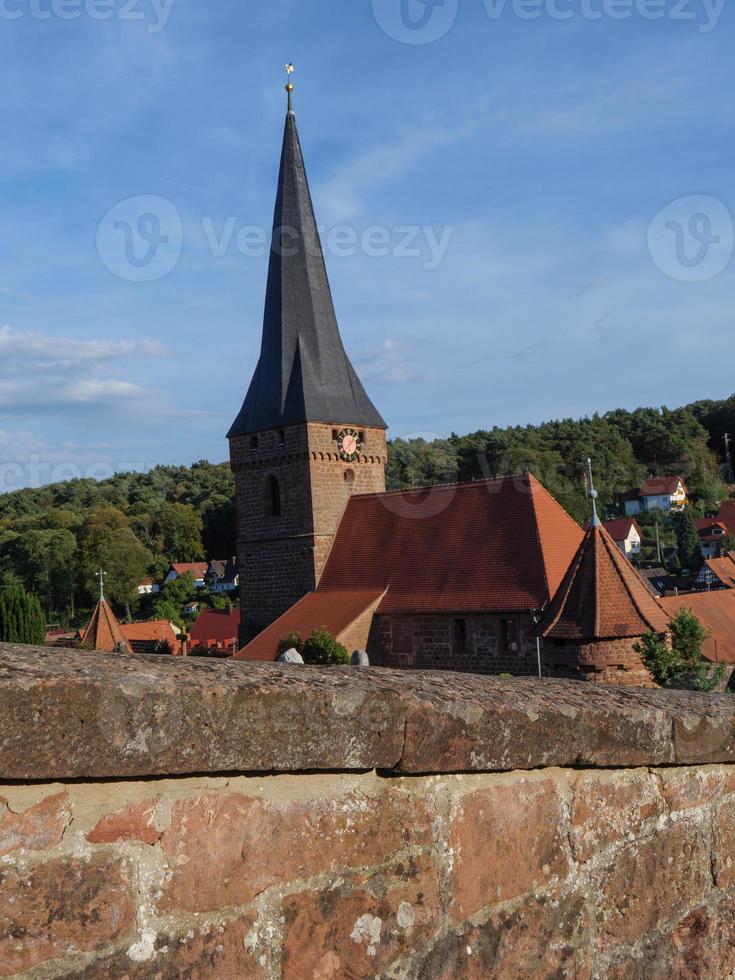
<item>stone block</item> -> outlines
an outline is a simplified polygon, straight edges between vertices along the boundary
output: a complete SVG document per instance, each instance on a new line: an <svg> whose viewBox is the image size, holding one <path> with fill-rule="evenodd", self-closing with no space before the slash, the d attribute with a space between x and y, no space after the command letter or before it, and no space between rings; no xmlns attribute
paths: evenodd
<svg viewBox="0 0 735 980"><path fill-rule="evenodd" d="M109 843L118 843L124 841L138 842L149 845L155 845L161 836L154 823L157 799L149 799L125 807L101 818L95 826L86 836L87 841L94 844Z"/></svg>
<svg viewBox="0 0 735 980"><path fill-rule="evenodd" d="M598 942L602 944L633 943L691 911L708 896L712 886L709 854L700 826L680 822L661 830L654 836L627 845L609 863L603 877L598 914Z"/></svg>
<svg viewBox="0 0 735 980"><path fill-rule="evenodd" d="M426 846L432 843L430 815L421 801L399 791L376 798L358 795L302 801L267 801L235 794L211 795L175 804L170 827L163 835L162 846L172 872L161 901L163 910L183 909L194 913L247 904L268 887L343 868L367 867L382 861L407 844ZM202 878L202 868L216 869L216 873Z"/></svg>
<svg viewBox="0 0 735 980"><path fill-rule="evenodd" d="M132 891L123 863L116 859L98 856L88 862L78 859L61 859L37 865L26 872L10 867L0 867L0 892L3 906L0 918L0 976L11 976L53 959L75 953L92 952L133 933L135 921Z"/></svg>
<svg viewBox="0 0 735 980"><path fill-rule="evenodd" d="M68 795L63 793L49 796L20 813L13 812L6 799L0 798L0 858L20 849L48 851L60 843L66 828L71 821L72 811Z"/></svg>
<svg viewBox="0 0 735 980"><path fill-rule="evenodd" d="M474 792L459 801L453 812L450 830L450 843L453 859L454 887L452 917L455 922L465 920L484 908L504 902L547 884L553 877L564 877L570 867L563 823L561 801L553 780L534 781L519 779L512 783Z"/></svg>
<svg viewBox="0 0 735 980"><path fill-rule="evenodd" d="M391 865L369 880L362 876L354 882L343 880L330 887L307 891L287 897L283 903L285 926L282 975L285 980L302 980L307 977L336 978L371 977L388 970L395 961L429 945L441 927L439 883L432 856L428 854Z"/></svg>

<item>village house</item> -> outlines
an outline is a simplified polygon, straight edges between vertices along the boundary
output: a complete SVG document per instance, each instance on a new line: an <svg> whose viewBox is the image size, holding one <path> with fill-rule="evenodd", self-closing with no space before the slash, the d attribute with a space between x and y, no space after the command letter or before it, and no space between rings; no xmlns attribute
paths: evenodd
<svg viewBox="0 0 735 980"><path fill-rule="evenodd" d="M205 585L212 593L221 594L237 592L239 585L239 579L237 563L237 557L226 560L216 560L210 561L205 577Z"/></svg>
<svg viewBox="0 0 735 980"><path fill-rule="evenodd" d="M240 615L239 610L231 608L224 610L206 610L201 613L189 631L190 641L190 647L192 652L199 650L219 650L233 652L237 647L239 633Z"/></svg>
<svg viewBox="0 0 735 980"><path fill-rule="evenodd" d="M735 553L731 553L719 558L707 559L695 579L692 586L693 590L702 592L735 588Z"/></svg>
<svg viewBox="0 0 735 980"><path fill-rule="evenodd" d="M632 490L623 495L626 516L632 516L658 509L668 512L676 512L682 510L688 501L688 491L683 480L677 476L669 477L653 477L644 481L638 489Z"/></svg>
<svg viewBox="0 0 735 980"><path fill-rule="evenodd" d="M188 574L193 578L196 588L201 589L205 587L207 574L209 566L208 562L197 562L193 563L172 563L165 579L165 583L175 580Z"/></svg>
<svg viewBox="0 0 735 980"><path fill-rule="evenodd" d="M156 595L160 593L160 586L151 578L146 578L138 587L138 592L139 596Z"/></svg>
<svg viewBox="0 0 735 980"><path fill-rule="evenodd" d="M721 557L728 533L725 524L719 520L709 519L697 519L695 522L700 544L702 555L705 559Z"/></svg>
<svg viewBox="0 0 735 980"><path fill-rule="evenodd" d="M630 558L639 556L641 552L642 538L641 530L637 522L631 518L623 518L604 522L603 526L623 554Z"/></svg>

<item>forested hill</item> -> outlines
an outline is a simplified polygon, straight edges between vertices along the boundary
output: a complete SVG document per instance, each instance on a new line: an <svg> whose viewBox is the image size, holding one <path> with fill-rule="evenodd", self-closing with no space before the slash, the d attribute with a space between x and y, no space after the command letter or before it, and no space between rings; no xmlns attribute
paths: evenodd
<svg viewBox="0 0 735 980"><path fill-rule="evenodd" d="M159 467L145 474L124 473L105 481L78 480L0 496L0 575L11 572L41 598L49 616L94 600L96 571L102 566L108 570L108 592L117 603L128 603L135 597L138 583L147 575L162 576L170 561L229 557L235 553L234 482L228 465L199 462L190 467ZM620 410L585 419L550 422L541 425L482 431L432 442L394 440L389 449L388 483L391 488L470 480L532 471L580 523L587 517L583 465L588 455L593 459L602 512L614 516L620 494L651 474L682 474L701 513L714 507L728 493L724 484L724 433L735 435L735 396L725 401L698 402L681 409Z"/></svg>
<svg viewBox="0 0 735 980"><path fill-rule="evenodd" d="M158 579L165 575L169 562L232 557L236 552L234 481L228 464L198 463L190 467L158 467L147 473L124 473L102 482L75 480L36 489L27 489L0 496L0 574L12 573L41 598L48 616L64 618L76 605L88 605L95 598L97 569L107 569L107 594L119 606L126 606L136 598L138 585L148 574Z"/></svg>
<svg viewBox="0 0 735 980"><path fill-rule="evenodd" d="M588 504L585 497L584 462L589 456L593 461L602 514L612 517L618 514L620 494L634 487L649 475L680 475L685 478L698 510L703 513L716 507L720 499L727 496L724 435L728 433L735 439L735 395L724 401L700 401L676 410L645 408L633 411L619 410L578 420L568 419L530 426L488 430L431 442L395 440L390 447L388 480L391 489L442 482L468 481L480 478L517 474L530 470L581 524L588 516Z"/></svg>

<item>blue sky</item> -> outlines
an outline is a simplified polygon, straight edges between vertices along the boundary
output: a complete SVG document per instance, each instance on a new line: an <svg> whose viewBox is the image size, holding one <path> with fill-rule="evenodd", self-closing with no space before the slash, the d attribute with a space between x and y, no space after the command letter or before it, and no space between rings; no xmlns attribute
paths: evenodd
<svg viewBox="0 0 735 980"><path fill-rule="evenodd" d="M733 392L733 97L735 13L715 0L475 0L450 0L426 10L422 0L399 0L216 0L0 0L2 236L0 240L0 487L122 468L227 458L226 432L243 398L258 356L267 260L255 232L238 248L242 228L270 229L285 105L283 64L295 61L296 110L319 221L331 238L327 261L341 327L350 356L395 436L439 435L604 410L727 396ZM124 226L139 234L170 238L150 265L125 273ZM344 239L346 226L360 243L377 226L382 255ZM133 238L134 256L145 255L147 242ZM138 224L140 214L153 214L159 225Z"/></svg>

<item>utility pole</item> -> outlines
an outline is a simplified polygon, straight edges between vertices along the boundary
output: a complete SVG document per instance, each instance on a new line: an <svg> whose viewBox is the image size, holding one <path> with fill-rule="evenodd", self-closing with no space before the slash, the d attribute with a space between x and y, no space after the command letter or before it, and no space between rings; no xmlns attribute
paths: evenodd
<svg viewBox="0 0 735 980"><path fill-rule="evenodd" d="M659 566L661 566L663 562L662 555L660 537L659 526L657 521L656 526L656 537L657 557L657 561Z"/></svg>

